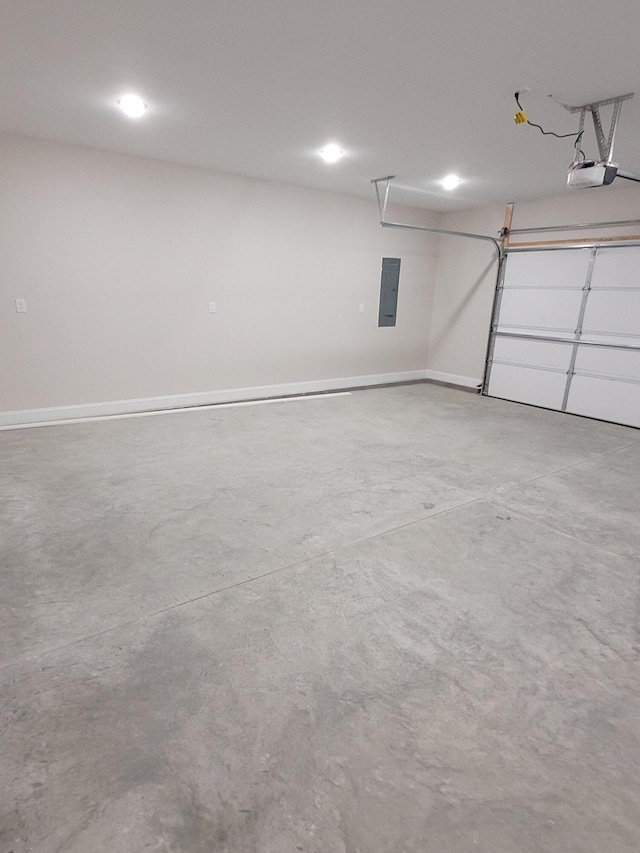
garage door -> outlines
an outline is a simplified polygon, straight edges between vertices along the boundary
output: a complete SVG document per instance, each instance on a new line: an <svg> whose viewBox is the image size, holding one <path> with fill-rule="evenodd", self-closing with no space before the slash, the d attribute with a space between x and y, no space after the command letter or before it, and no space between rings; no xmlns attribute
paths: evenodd
<svg viewBox="0 0 640 853"><path fill-rule="evenodd" d="M487 395L640 427L640 246L628 246L508 251L498 288L484 387Z"/></svg>

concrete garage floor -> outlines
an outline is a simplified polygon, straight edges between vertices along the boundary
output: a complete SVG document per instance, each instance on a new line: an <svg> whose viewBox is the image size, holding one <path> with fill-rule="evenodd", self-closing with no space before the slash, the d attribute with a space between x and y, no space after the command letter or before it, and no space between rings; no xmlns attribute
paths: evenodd
<svg viewBox="0 0 640 853"><path fill-rule="evenodd" d="M0 433L2 538L0 848L1 853L297 853L636 853L640 847L640 691L638 594L640 431L538 410L427 384L356 392L347 396Z"/></svg>

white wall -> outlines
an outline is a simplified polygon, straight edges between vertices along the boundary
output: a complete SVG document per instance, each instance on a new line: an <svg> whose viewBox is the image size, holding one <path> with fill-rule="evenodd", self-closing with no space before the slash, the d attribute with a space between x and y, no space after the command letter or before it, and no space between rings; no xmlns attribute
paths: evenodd
<svg viewBox="0 0 640 853"><path fill-rule="evenodd" d="M343 378L425 371L438 241L423 234L379 229L374 193L370 201L27 138L0 135L0 412L194 394L200 402L225 398L224 391L290 383L299 384ZM394 255L402 259L397 327L377 328L381 257ZM395 210L392 215L437 226L440 215L418 210ZM27 314L15 313L15 297L27 299ZM217 303L217 314L207 313L210 299ZM85 413L102 413L89 405Z"/></svg>
<svg viewBox="0 0 640 853"><path fill-rule="evenodd" d="M370 201L27 138L0 135L0 424L196 403L350 384L355 376L362 383L425 376L473 385L482 379L495 280L495 264L490 244L378 228L375 199ZM513 227L640 217L640 187L618 184L611 188L563 194L556 198L516 205ZM389 211L392 217L446 228L496 235L504 222L503 206L442 215L411 209ZM376 327L381 257L402 257L398 324L394 329ZM14 298L27 299L28 313L16 314ZM207 313L211 299L217 303L217 314ZM51 406L60 412L40 412Z"/></svg>
<svg viewBox="0 0 640 853"><path fill-rule="evenodd" d="M441 237L427 366L431 377L463 381L470 385L479 383L482 379L496 279L497 265L490 244L477 241ZM626 184L620 179L613 187L579 191L566 191L563 195L553 198L516 204L512 226L516 228L640 218L640 185ZM502 205L443 215L442 228L497 236L504 223L505 209ZM514 235L513 240L565 239L574 236L585 237L587 233L561 232L557 234ZM635 229L609 229L599 232L603 236L640 231L639 227ZM587 236L596 236L598 231L590 231Z"/></svg>

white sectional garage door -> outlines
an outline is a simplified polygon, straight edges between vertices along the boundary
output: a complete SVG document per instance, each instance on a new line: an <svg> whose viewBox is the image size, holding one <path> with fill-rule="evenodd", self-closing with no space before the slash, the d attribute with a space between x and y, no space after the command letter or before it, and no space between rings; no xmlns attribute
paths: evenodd
<svg viewBox="0 0 640 853"><path fill-rule="evenodd" d="M599 247L509 252L503 268L502 280L499 285L487 367L485 390L487 395L640 427L640 246Z"/></svg>

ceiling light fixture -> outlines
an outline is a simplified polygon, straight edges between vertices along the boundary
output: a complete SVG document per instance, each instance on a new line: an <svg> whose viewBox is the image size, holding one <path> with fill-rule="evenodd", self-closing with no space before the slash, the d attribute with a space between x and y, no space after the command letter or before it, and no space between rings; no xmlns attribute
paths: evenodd
<svg viewBox="0 0 640 853"><path fill-rule="evenodd" d="M134 94L127 94L119 98L117 102L121 110L130 118L138 118L142 116L147 109L147 106L141 98Z"/></svg>
<svg viewBox="0 0 640 853"><path fill-rule="evenodd" d="M344 151L335 143L330 143L320 150L321 157L328 163L335 163L344 155Z"/></svg>
<svg viewBox="0 0 640 853"><path fill-rule="evenodd" d="M450 174L443 178L440 182L444 189L449 190L453 190L461 183L461 179L455 174Z"/></svg>

